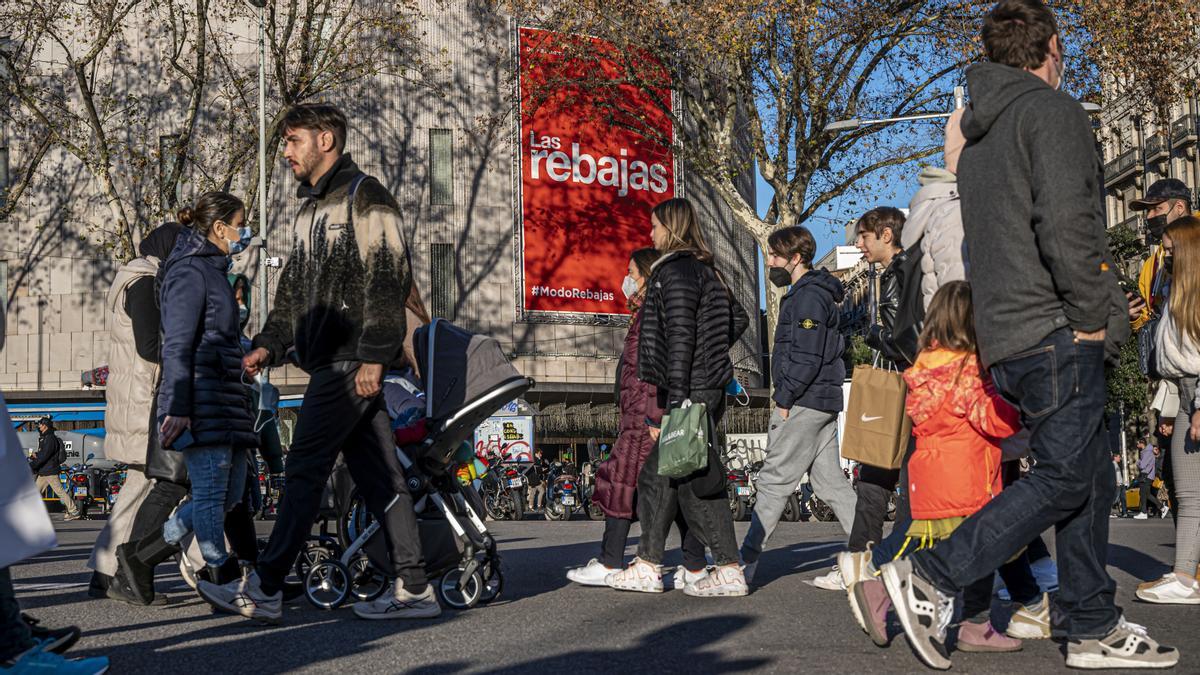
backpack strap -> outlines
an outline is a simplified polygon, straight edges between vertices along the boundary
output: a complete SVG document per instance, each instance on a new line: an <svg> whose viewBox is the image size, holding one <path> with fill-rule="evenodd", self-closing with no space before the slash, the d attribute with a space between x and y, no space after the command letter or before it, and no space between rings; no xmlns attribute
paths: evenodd
<svg viewBox="0 0 1200 675"><path fill-rule="evenodd" d="M353 229L354 217L354 202L357 191L359 187L364 181L370 177L366 173L360 172L350 181L347 200L348 216L348 224Z"/></svg>

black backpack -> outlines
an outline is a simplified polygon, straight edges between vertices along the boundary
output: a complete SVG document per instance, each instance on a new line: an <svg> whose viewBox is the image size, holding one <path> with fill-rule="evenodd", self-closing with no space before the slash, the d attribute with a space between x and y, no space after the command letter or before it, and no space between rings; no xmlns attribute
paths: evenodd
<svg viewBox="0 0 1200 675"><path fill-rule="evenodd" d="M67 458L65 443L52 431L50 431L50 437L52 442L57 444L57 448L55 460L58 465L65 465Z"/></svg>
<svg viewBox="0 0 1200 675"><path fill-rule="evenodd" d="M906 250L906 258L897 271L901 280L900 296L894 325L892 329L893 345L909 364L915 363L918 352L919 337L924 325L925 311L921 282L922 278L921 265L923 254L921 246L923 237Z"/></svg>

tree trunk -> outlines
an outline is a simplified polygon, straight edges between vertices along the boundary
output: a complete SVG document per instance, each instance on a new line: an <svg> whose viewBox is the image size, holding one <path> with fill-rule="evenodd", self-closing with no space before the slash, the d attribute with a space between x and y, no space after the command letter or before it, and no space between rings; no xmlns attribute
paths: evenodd
<svg viewBox="0 0 1200 675"><path fill-rule="evenodd" d="M100 179L102 188L113 225L116 229L116 239L120 244L115 256L123 262L127 261L135 255L137 243L134 239L124 208L123 204L111 175L111 169L107 164L103 164L93 173Z"/></svg>

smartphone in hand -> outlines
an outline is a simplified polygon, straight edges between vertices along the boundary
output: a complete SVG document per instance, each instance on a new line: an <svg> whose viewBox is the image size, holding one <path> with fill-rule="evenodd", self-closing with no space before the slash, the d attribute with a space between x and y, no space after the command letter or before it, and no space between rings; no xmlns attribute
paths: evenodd
<svg viewBox="0 0 1200 675"><path fill-rule="evenodd" d="M185 428L182 432L176 439L170 448L174 450L181 451L193 444L195 442L189 428Z"/></svg>

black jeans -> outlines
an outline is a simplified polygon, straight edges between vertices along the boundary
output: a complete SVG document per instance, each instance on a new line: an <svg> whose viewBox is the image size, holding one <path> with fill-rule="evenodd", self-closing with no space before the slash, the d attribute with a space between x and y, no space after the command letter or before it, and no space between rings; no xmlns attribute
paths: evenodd
<svg viewBox="0 0 1200 675"><path fill-rule="evenodd" d="M1155 507L1156 511L1161 512L1163 507L1157 496L1157 490L1153 488L1152 481L1144 474L1141 478L1140 500L1141 502L1140 506L1143 513L1149 513L1151 504Z"/></svg>
<svg viewBox="0 0 1200 675"><path fill-rule="evenodd" d="M29 630L22 618L20 607L16 599L9 567L0 568L0 661L7 660L16 656L33 647L33 641Z"/></svg>
<svg viewBox="0 0 1200 675"><path fill-rule="evenodd" d="M868 543L879 544L883 541L882 531L890 495L895 489L900 476L900 471L896 469L884 469L863 464L859 470L859 476L856 488L857 496L854 520L848 542L848 549L853 552L866 551Z"/></svg>
<svg viewBox="0 0 1200 675"><path fill-rule="evenodd" d="M911 558L919 571L945 593L954 593L997 568L1051 525L1055 525L1060 581L1058 604L1065 611L1067 635L1074 639L1103 638L1117 623L1121 614L1115 603L1115 584L1106 571L1109 515L1116 484L1111 459L1102 429L1105 401L1104 347L1102 342L1076 342L1070 330L1063 328L1044 338L1038 346L996 364L990 368L998 391L1020 408L1023 425L1031 431L1031 453L1036 462L1027 476L1006 489L965 522L951 536L931 549L917 552Z"/></svg>
<svg viewBox="0 0 1200 675"><path fill-rule="evenodd" d="M310 533L319 510L323 491L339 453L343 454L353 480L373 516L382 523L391 555L394 574L409 592L418 593L425 591L427 583L412 498L396 455L388 416L381 395L367 400L356 394L357 362L340 362L313 372L307 387L285 469L285 485L271 537L265 550L260 554L257 569L265 592L272 594L280 589Z"/></svg>
<svg viewBox="0 0 1200 675"><path fill-rule="evenodd" d="M154 532L161 533L163 526L169 518L172 512L188 494L189 490L187 486L156 478L154 485L143 502L136 515L131 529L130 542L137 542Z"/></svg>
<svg viewBox="0 0 1200 675"><path fill-rule="evenodd" d="M602 539L600 563L610 568L623 568L625 547L633 520L628 519L608 517L605 522L605 528ZM684 567L690 571L697 572L703 570L707 565L704 545L689 528L681 512L677 512L675 521L680 533Z"/></svg>
<svg viewBox="0 0 1200 675"><path fill-rule="evenodd" d="M707 478L683 480L658 475L659 458L657 445L649 456L638 478L638 516L642 526L642 535L639 542L638 557L652 564L661 564L664 553L666 538L677 514L681 512L689 528L711 550L717 565L736 564L739 560L739 551L734 531L732 515L724 488L713 494L702 492L703 496L697 494L695 485L709 482ZM691 400L704 402L708 407L714 431L718 426L725 409L724 391L706 391L693 393ZM724 469L709 451L710 471L721 471L720 480L723 485Z"/></svg>
<svg viewBox="0 0 1200 675"><path fill-rule="evenodd" d="M997 571L1004 582L1013 601L1022 605L1032 605L1041 598L1041 591L1030 569L1027 555L1023 553L1015 559L1001 566ZM990 611L994 588L994 574L987 574L982 578L968 585L963 591L963 603L962 620L981 623L988 620Z"/></svg>

